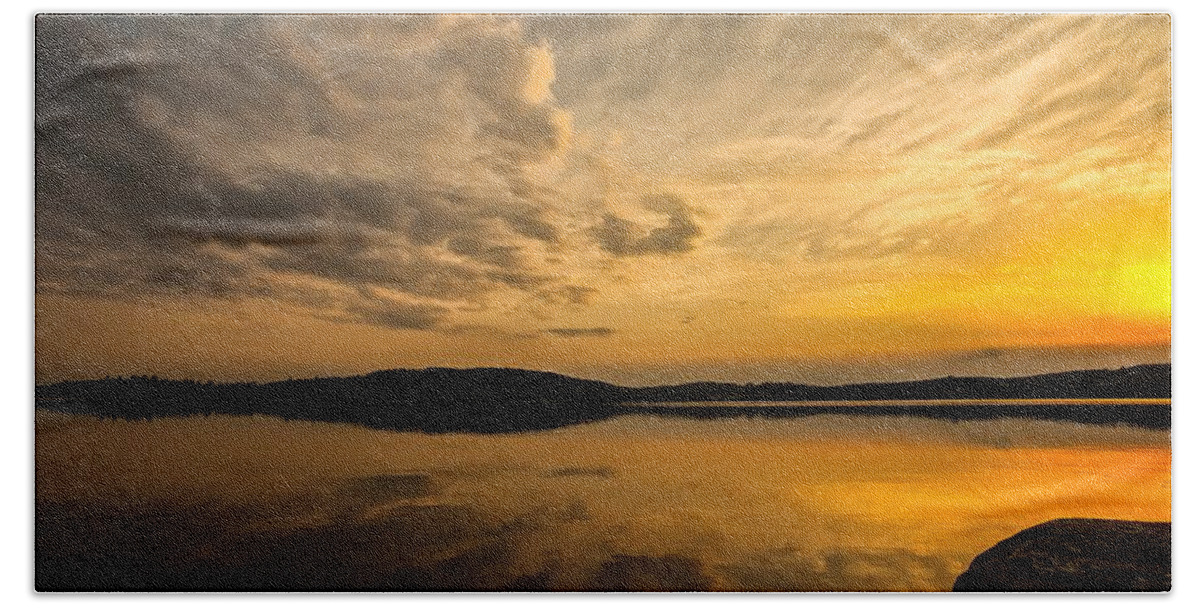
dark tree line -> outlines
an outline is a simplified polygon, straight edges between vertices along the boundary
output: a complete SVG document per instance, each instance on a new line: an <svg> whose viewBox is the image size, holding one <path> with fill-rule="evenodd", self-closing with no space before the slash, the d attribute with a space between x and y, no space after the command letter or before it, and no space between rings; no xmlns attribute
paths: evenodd
<svg viewBox="0 0 1200 608"><path fill-rule="evenodd" d="M1016 378L946 378L910 382L861 384L830 387L788 383L738 384L704 382L672 386L630 388L536 371L488 368L462 370L441 368L382 371L355 377L294 380L265 383L213 383L140 376L64 382L35 387L38 408L127 419L204 414L267 415L288 419L359 424L375 428L437 432L511 432L537 430L601 420L623 413L638 412L702 418L737 416L800 416L837 410L833 404L827 408L779 407L666 408L645 406L654 402L711 402L1057 398L1170 398L1170 365L1146 365L1114 370L1081 371ZM843 412L863 414L912 415L960 419L1007 415L1101 423L1122 422L1158 428L1169 427L1169 406L980 406L891 406L884 408L840 408Z"/></svg>

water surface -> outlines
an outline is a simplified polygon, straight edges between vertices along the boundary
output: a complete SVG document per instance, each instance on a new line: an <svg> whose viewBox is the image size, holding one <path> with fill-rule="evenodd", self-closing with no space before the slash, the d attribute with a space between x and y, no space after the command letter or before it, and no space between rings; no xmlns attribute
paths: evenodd
<svg viewBox="0 0 1200 608"><path fill-rule="evenodd" d="M1019 419L956 421L888 416L819 415L797 418L736 418L707 420L641 415L536 433L500 435L393 433L339 425L218 416L136 422L40 415L37 445L40 574L74 563L124 563L86 560L101 538L130 547L128 529L152 529L154 564L174 564L155 576L200 587L264 586L259 576L273 577L285 588L591 589L668 588L791 590L947 590L976 553L1022 529L1060 516L1170 521L1170 432L1130 426ZM71 544L52 535L90 540L62 556L40 549Z"/></svg>

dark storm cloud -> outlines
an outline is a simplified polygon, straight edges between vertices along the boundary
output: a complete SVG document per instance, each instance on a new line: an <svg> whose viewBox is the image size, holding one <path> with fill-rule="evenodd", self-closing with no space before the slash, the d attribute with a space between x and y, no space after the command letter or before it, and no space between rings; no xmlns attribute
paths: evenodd
<svg viewBox="0 0 1200 608"><path fill-rule="evenodd" d="M604 215L603 221L592 229L592 236L604 251L618 257L656 254L660 255L686 253L695 249L695 241L701 234L701 230L695 219L695 213L677 197L668 195L648 197L644 200L645 208L667 216L667 225L647 230L635 223L610 213Z"/></svg>
<svg viewBox="0 0 1200 608"><path fill-rule="evenodd" d="M330 310L314 310L393 327L432 328L454 302L477 303L495 289L538 290L553 281L539 266L538 254L561 240L555 212L546 202L554 191L529 177L529 167L563 151L569 139L569 119L547 94L553 70L546 49L527 43L512 25L486 19L218 16L48 16L37 20L36 53L37 289L108 296L157 293L268 297ZM364 298L363 287L392 290L394 298Z"/></svg>

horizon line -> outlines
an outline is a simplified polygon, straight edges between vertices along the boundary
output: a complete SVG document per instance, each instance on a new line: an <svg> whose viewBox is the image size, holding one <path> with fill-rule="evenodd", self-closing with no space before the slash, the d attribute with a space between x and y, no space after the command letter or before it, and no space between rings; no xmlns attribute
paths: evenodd
<svg viewBox="0 0 1200 608"><path fill-rule="evenodd" d="M423 372L444 370L464 372L489 370L525 372L554 375L579 381L596 382L622 388L653 388L686 386L700 384L711 384L741 386L757 386L775 384L828 388L874 385L891 385L917 383L953 379L963 380L972 379L1006 380L1041 377L1086 372L1114 372L1145 367L1172 367L1172 362L1142 363L1111 368L1081 368L1059 371L1011 376L959 375L953 374L904 380L851 382L835 384L813 384L802 382L781 380L775 381L737 382L710 380L695 380L675 383L655 384L637 387L604 380L582 377L550 370L515 367L491 366L457 367L440 365L420 368L385 368L359 374L319 376L270 380L239 380L225 381L167 377L154 374L110 375L100 378L67 379L48 382L34 382L34 388L70 383L137 379L170 382L188 382L197 384L228 385L266 385L282 383L361 378L377 374L400 371L411 372Z"/></svg>

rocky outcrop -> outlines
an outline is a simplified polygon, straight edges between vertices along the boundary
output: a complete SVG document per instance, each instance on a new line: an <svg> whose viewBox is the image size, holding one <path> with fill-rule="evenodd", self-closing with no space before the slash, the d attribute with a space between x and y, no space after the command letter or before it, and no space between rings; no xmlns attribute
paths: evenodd
<svg viewBox="0 0 1200 608"><path fill-rule="evenodd" d="M966 572L959 576L952 588L956 591L1142 591L1168 591L1171 587L1171 524L1101 519L1057 519L1026 529L986 550L973 560Z"/></svg>

